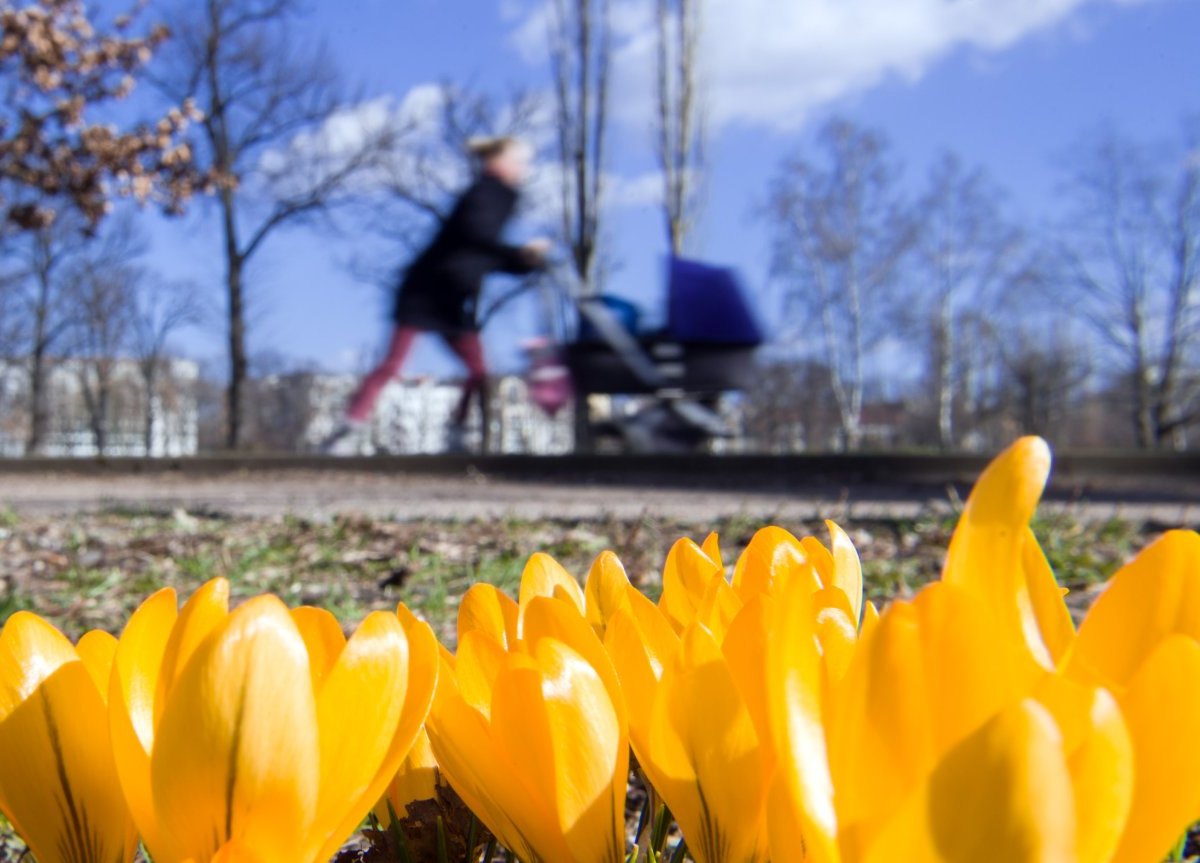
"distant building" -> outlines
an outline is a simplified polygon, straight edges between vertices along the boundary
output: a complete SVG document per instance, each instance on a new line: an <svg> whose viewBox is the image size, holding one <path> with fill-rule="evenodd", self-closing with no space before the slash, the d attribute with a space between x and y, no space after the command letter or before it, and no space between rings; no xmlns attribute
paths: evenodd
<svg viewBox="0 0 1200 863"><path fill-rule="evenodd" d="M460 383L427 378L394 379L382 392L371 420L359 442L361 454L429 454L445 452L447 446L447 430L461 394ZM552 419L529 400L524 379L511 375L494 379L491 387L490 452L504 453L553 454L570 452L573 440L572 420L568 409ZM301 436L301 449L315 450L341 420L343 409L358 382L356 377L345 375L312 375L306 384L311 412ZM477 410L468 423L467 444L478 452L482 435Z"/></svg>
<svg viewBox="0 0 1200 863"><path fill-rule="evenodd" d="M47 429L39 454L58 457L93 457L99 454L96 430L97 422L103 426L105 456L183 456L197 453L198 435L196 386L199 376L199 365L191 360L167 359L160 368L155 394L148 402L139 364L133 359L115 359L108 363L109 389L107 408L101 416L94 397L94 368L89 361L69 359L51 361L46 376ZM0 359L0 456L14 457L26 454L30 427L28 362Z"/></svg>

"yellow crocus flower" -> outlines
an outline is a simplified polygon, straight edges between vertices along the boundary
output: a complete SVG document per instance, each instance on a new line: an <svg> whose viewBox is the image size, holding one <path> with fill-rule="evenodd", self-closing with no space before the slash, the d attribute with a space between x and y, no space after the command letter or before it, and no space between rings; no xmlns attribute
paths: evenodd
<svg viewBox="0 0 1200 863"><path fill-rule="evenodd" d="M413 744L431 702L437 675L437 644L431 630L401 607L397 616L379 611L368 616L348 641L330 614L314 609L287 610L275 596L259 596L228 612L228 584L216 579L199 590L177 615L174 592L167 588L150 597L132 616L117 646L111 685L110 721L122 787L144 841L157 863L253 860L268 863L327 861L377 800Z"/></svg>
<svg viewBox="0 0 1200 863"><path fill-rule="evenodd" d="M115 641L110 634L90 631L75 646L55 628L33 613L19 612L11 616L0 631L0 809L40 863L108 863L132 860L136 849L136 833L121 794L106 724L107 677L111 668Z"/></svg>
<svg viewBox="0 0 1200 863"><path fill-rule="evenodd" d="M507 646L483 628L464 631L453 663L443 661L443 678L427 725L433 753L447 781L497 838L527 863L620 863L624 858L624 803L628 770L628 731L624 704L613 669L595 633L570 599L534 595L523 608L521 640Z"/></svg>
<svg viewBox="0 0 1200 863"><path fill-rule="evenodd" d="M762 676L753 666L761 659L760 631L753 616L761 605L756 602L733 618L721 644L699 618L691 621L678 636L662 609L631 588L628 606L610 619L605 644L620 677L630 713L630 739L639 764L653 788L667 804L680 827L693 857L700 863L766 860L765 808L771 761L757 718L762 693L754 688Z"/></svg>
<svg viewBox="0 0 1200 863"><path fill-rule="evenodd" d="M538 553L531 556L523 571L519 589L518 601L515 605L501 604L506 615L516 608L518 623L523 617L523 611L535 596L557 597L571 603L589 622L599 638L603 639L607 621L616 610L624 606L630 582L620 561L611 551L603 551L593 562L582 590L574 577L549 555ZM488 604L500 603L490 595L487 599ZM460 630L465 626L460 612L459 624ZM495 631L494 624L488 626L489 631ZM493 591L494 595L503 596L497 591Z"/></svg>

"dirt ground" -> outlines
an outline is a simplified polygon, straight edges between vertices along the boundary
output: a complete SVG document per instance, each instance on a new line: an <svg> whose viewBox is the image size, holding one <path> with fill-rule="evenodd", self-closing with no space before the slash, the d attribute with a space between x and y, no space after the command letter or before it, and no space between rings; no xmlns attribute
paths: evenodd
<svg viewBox="0 0 1200 863"><path fill-rule="evenodd" d="M0 508L26 515L50 515L111 510L195 512L247 516L291 515L319 519L352 514L397 520L580 519L657 517L701 522L737 517L780 522L833 518L841 520L915 517L930 511L951 512L959 502L950 490L927 489L914 496L900 489L865 486L800 488L785 494L725 489L657 488L499 480L475 473L461 478L420 475L288 471L234 473L215 477L176 475L136 476L0 475ZM1044 512L1066 512L1081 520L1100 521L1116 518L1178 526L1200 526L1200 493L1196 502L1099 502L1084 500L1045 503Z"/></svg>

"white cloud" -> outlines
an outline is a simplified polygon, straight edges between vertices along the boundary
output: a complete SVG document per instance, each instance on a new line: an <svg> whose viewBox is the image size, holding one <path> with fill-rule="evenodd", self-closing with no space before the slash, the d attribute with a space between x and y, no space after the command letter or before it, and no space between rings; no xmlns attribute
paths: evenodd
<svg viewBox="0 0 1200 863"><path fill-rule="evenodd" d="M799 125L813 109L867 90L893 75L915 82L937 61L956 48L971 47L990 52L1000 51L1028 36L1069 20L1073 12L1089 4L1139 2L1135 0L705 0L702 14L704 73L710 96L710 120L716 125L739 122L785 129ZM652 106L654 39L646 4L637 0L616 0L614 6L616 105L623 120L644 124ZM516 17L511 39L518 52L530 63L546 63L548 5L540 0L528 0L523 17Z"/></svg>

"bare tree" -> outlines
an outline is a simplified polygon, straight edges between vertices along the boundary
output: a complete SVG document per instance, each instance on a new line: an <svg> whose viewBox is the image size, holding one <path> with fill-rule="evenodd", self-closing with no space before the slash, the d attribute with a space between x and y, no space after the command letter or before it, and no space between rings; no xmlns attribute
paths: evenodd
<svg viewBox="0 0 1200 863"><path fill-rule="evenodd" d="M574 268L581 282L590 289L595 289L595 264L601 225L603 182L607 140L611 42L611 0L552 0L552 20L550 26L550 55L555 104L555 120L561 176L562 229L564 240L570 249Z"/></svg>
<svg viewBox="0 0 1200 863"><path fill-rule="evenodd" d="M1089 139L1086 150L1073 156L1068 187L1076 206L1065 232L1068 239L1066 256L1072 265L1071 276L1081 292L1082 310L1108 349L1109 366L1116 376L1129 380L1132 390L1131 417L1139 447L1181 445L1180 433L1200 416L1200 158L1200 122L1192 122L1186 131L1182 147L1149 146L1131 142L1109 129Z"/></svg>
<svg viewBox="0 0 1200 863"><path fill-rule="evenodd" d="M944 449L956 446L955 412L962 400L962 389L968 361L960 335L966 320L984 313L985 308L1012 298L1018 282L1031 277L1022 248L1022 235L1000 212L999 194L979 169L966 170L955 155L944 154L930 170L929 188L919 207L922 227L916 251L909 310L918 317L919 325L927 331L932 355L930 380L936 416L938 446Z"/></svg>
<svg viewBox="0 0 1200 863"><path fill-rule="evenodd" d="M28 364L28 425L27 452L39 452L43 447L48 426L49 410L47 386L50 368L56 352L63 353L74 319L69 288L71 273L88 246L88 239L84 232L84 217L69 211L63 217L14 239L14 248L10 257L13 267L7 278L9 286L9 306L14 316L11 326L19 358Z"/></svg>
<svg viewBox="0 0 1200 863"><path fill-rule="evenodd" d="M98 26L82 0L40 0L19 5L7 1L0 4L0 111L0 200L6 224L25 229L47 227L59 206L68 204L94 224L107 212L113 193L160 199L172 210L179 207L201 179L192 169L190 148L178 138L192 116L191 106L183 101L168 109L160 119L123 131L110 123L90 119L96 110L129 94L137 76L168 35L161 25L141 34L134 33L135 17L121 16L109 27Z"/></svg>
<svg viewBox="0 0 1200 863"><path fill-rule="evenodd" d="M217 200L220 213L228 328L227 447L240 446L243 392L248 360L246 341L247 264L270 237L286 226L326 214L355 195L353 179L376 163L383 131L359 126L357 140L348 146L328 140L324 132L329 121L354 122L331 62L323 50L303 40L292 27L301 10L300 0L204 0L177 4L178 44L171 53L171 63L156 81L172 100L192 99L204 111L203 138L198 159L218 179Z"/></svg>
<svg viewBox="0 0 1200 863"><path fill-rule="evenodd" d="M703 125L699 99L698 60L701 20L700 0L656 0L657 46L657 154L663 174L664 192L663 206L668 240L672 252L677 255L682 252L698 206L698 188L702 165Z"/></svg>
<svg viewBox="0 0 1200 863"><path fill-rule="evenodd" d="M852 450L860 445L864 388L868 376L867 360L885 337L894 333L892 292L900 265L918 237L917 225L898 187L898 172L881 137L835 118L822 129L818 137L827 164L820 164L798 155L785 161L771 184L767 210L774 236L774 273L786 281L791 315L806 323L790 335L819 340L839 413L843 443Z"/></svg>
<svg viewBox="0 0 1200 863"><path fill-rule="evenodd" d="M196 297L195 286L188 283L171 282L161 283L148 279L143 281L137 294L131 325L130 346L137 362L142 388L143 426L143 444L146 455L153 455L156 432L160 422L162 398L160 390L163 379L170 374L170 341L180 330L199 323L202 319L202 309Z"/></svg>
<svg viewBox="0 0 1200 863"><path fill-rule="evenodd" d="M114 383L114 372L127 346L132 325L136 290L144 272L135 262L143 243L128 219L114 223L101 240L91 244L70 274L68 290L72 307L71 352L76 362L81 393L97 453L102 456L107 452Z"/></svg>

